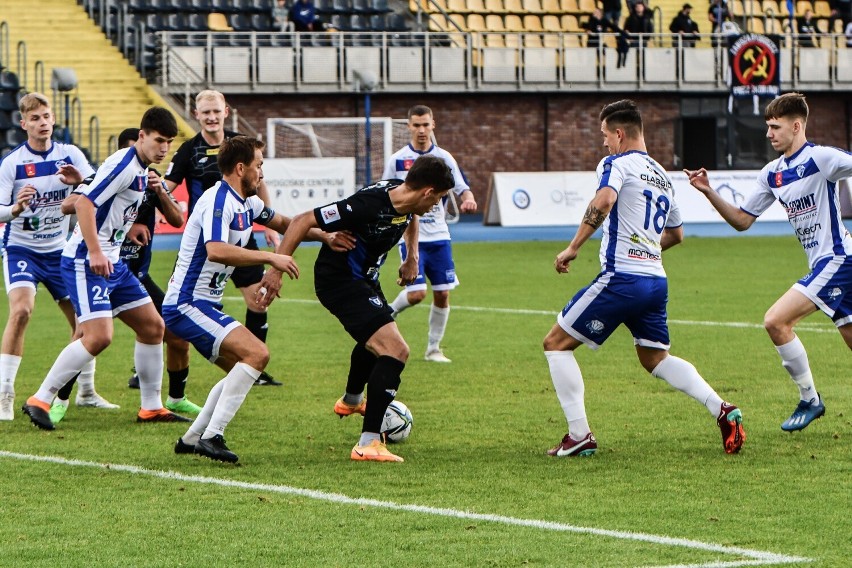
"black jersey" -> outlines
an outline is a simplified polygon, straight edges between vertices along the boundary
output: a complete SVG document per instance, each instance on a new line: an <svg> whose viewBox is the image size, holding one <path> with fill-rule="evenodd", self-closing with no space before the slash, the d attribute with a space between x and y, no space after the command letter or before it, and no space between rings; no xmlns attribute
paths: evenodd
<svg viewBox="0 0 852 568"><path fill-rule="evenodd" d="M179 184L185 180L189 199L188 206L188 213L191 214L197 201L204 191L216 184L222 177L217 161L219 146L212 146L207 143L200 132L196 136L184 142L174 155L165 176L166 180ZM225 139L229 139L239 134L225 129Z"/></svg>
<svg viewBox="0 0 852 568"><path fill-rule="evenodd" d="M389 252L401 239L412 218L412 214L401 214L394 209L388 192L402 184L402 180L383 180L362 189L344 200L314 209L314 214L320 229L329 232L344 230L352 232L356 239L355 248L346 252L335 252L328 245L323 244L315 265L315 275L318 282L322 279L341 279L378 281L379 270Z"/></svg>

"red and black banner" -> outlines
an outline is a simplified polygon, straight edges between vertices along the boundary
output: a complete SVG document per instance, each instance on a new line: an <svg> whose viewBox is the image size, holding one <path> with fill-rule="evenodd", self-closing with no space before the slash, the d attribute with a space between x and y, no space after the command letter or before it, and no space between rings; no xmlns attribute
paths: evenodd
<svg viewBox="0 0 852 568"><path fill-rule="evenodd" d="M744 34L728 37L728 46L730 66L731 94L737 97L749 97L755 95L774 98L780 95L780 72L779 43L780 37L775 35L768 36L757 34Z"/></svg>

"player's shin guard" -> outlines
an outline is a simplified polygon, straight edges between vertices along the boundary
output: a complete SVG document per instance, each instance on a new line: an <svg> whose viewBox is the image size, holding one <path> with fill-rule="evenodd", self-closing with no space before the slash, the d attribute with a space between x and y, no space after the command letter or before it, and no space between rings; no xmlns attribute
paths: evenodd
<svg viewBox="0 0 852 568"><path fill-rule="evenodd" d="M362 432L380 433L383 419L388 406L394 399L401 380L400 376L405 366L404 362L389 356L379 356L368 379L367 394L367 403Z"/></svg>
<svg viewBox="0 0 852 568"><path fill-rule="evenodd" d="M353 349L350 358L350 366L346 389L346 393L350 395L361 395L377 361L377 357L366 348L364 344L358 343Z"/></svg>
<svg viewBox="0 0 852 568"><path fill-rule="evenodd" d="M54 395L73 377L77 375L86 364L94 358L82 344L82 340L78 339L72 342L64 348L57 358L36 394L34 395L37 399L48 403L52 402Z"/></svg>
<svg viewBox="0 0 852 568"><path fill-rule="evenodd" d="M76 373L78 374L73 377L57 392L56 397L61 400L65 401L69 400L74 385L77 383L80 373Z"/></svg>
<svg viewBox="0 0 852 568"><path fill-rule="evenodd" d="M261 372L244 363L237 363L224 379L222 389L214 410L202 438L207 439L217 435L223 435L225 429L240 407L254 383L259 376Z"/></svg>
<svg viewBox="0 0 852 568"><path fill-rule="evenodd" d="M245 326L253 335L265 343L267 338L268 328L268 317L267 312L257 312L247 309L246 311Z"/></svg>
<svg viewBox="0 0 852 568"><path fill-rule="evenodd" d="M85 365L77 378L78 392L82 395L90 395L95 393L94 379L96 367L96 359L94 359Z"/></svg>
<svg viewBox="0 0 852 568"><path fill-rule="evenodd" d="M162 343L154 345L137 342L135 343L134 358L134 363L139 380L141 401L141 409L146 410L158 410L163 408L161 395L163 366L163 348Z"/></svg>
<svg viewBox="0 0 852 568"><path fill-rule="evenodd" d="M201 411L187 431L182 437L183 443L194 446L197 443L210 421L220 398L226 378L222 378L211 390Z"/></svg>

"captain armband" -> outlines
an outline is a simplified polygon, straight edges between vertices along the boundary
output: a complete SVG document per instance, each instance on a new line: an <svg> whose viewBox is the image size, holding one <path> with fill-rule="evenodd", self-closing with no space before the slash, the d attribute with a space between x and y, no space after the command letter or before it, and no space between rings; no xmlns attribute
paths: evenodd
<svg viewBox="0 0 852 568"><path fill-rule="evenodd" d="M265 206L259 216L254 219L255 223L266 226L274 219L275 213L273 209Z"/></svg>

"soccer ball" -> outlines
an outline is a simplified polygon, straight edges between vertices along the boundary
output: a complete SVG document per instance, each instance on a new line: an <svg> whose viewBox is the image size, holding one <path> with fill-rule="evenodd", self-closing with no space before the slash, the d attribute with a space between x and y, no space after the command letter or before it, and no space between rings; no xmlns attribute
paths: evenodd
<svg viewBox="0 0 852 568"><path fill-rule="evenodd" d="M385 413L382 424L381 430L388 442L400 442L408 438L412 429L413 419L412 415L408 407L402 402L396 400L391 402Z"/></svg>

